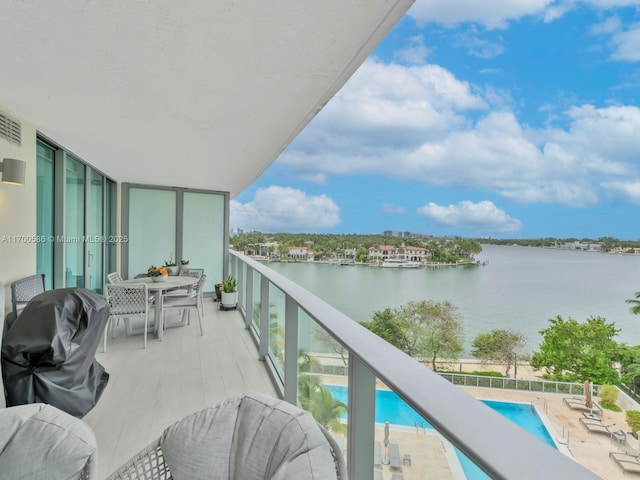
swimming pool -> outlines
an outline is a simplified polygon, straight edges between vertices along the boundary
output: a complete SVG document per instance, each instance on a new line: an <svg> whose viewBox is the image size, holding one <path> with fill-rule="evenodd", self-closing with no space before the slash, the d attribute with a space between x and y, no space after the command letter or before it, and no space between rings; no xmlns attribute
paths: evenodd
<svg viewBox="0 0 640 480"><path fill-rule="evenodd" d="M376 390L375 422L382 423L388 421L393 424L409 426L424 425L428 428L432 428L421 416L392 391L384 390ZM513 403L497 401L483 401L482 402L548 444L556 448L555 444L542 421L529 404ZM490 478L456 448L456 453L465 474L468 480L482 480ZM332 395L337 399L346 403L348 394L346 387L329 385Z"/></svg>

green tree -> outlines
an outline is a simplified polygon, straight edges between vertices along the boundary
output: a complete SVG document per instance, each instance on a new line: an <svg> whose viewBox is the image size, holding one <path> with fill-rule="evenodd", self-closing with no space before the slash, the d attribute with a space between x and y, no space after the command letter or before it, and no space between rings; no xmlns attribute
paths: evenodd
<svg viewBox="0 0 640 480"><path fill-rule="evenodd" d="M310 375L301 375L298 380L300 406L312 414L315 420L327 429L335 433L346 434L347 426L341 422L341 418L347 411L347 405L343 402L335 399L332 394L330 389L322 384L319 377Z"/></svg>
<svg viewBox="0 0 640 480"><path fill-rule="evenodd" d="M472 355L480 359L484 362L497 362L505 364L505 376L509 377L511 367L514 363L518 354L525 344L525 337L521 334L510 329L494 329L488 332L478 334L472 344Z"/></svg>
<svg viewBox="0 0 640 480"><path fill-rule="evenodd" d="M463 329L457 309L450 301L435 301L429 300L410 302L394 310L388 308L384 310L375 312L370 322L362 322L364 326L383 338L409 355L415 357L425 357L429 359L434 370L436 370L436 358L456 359L463 349Z"/></svg>
<svg viewBox="0 0 640 480"><path fill-rule="evenodd" d="M620 357L622 347L612 339L620 332L613 323L607 323L603 317L590 317L582 324L571 318L565 320L559 315L555 318L549 319L550 326L540 331L543 336L538 352L534 353L531 359L531 365L537 369L545 368L548 373L553 379L583 382L588 380L600 384L612 384L617 382L619 376L612 363Z"/></svg>
<svg viewBox="0 0 640 480"><path fill-rule="evenodd" d="M324 329L318 326L314 326L312 329L312 338L323 350L323 352L339 354L345 367L348 365L348 351Z"/></svg>
<svg viewBox="0 0 640 480"><path fill-rule="evenodd" d="M626 303L628 303L632 305L629 310L633 314L640 315L640 292L636 292L635 295L635 299L630 299L626 300Z"/></svg>
<svg viewBox="0 0 640 480"><path fill-rule="evenodd" d="M386 307L385 310L375 311L370 322L360 322L363 326L393 345L402 350L409 355L413 355L412 351L409 346L405 328L396 318L396 311Z"/></svg>
<svg viewBox="0 0 640 480"><path fill-rule="evenodd" d="M631 364L626 367L625 371L622 376L622 381L626 384L630 386L634 394L638 394L638 383L640 383L640 364Z"/></svg>

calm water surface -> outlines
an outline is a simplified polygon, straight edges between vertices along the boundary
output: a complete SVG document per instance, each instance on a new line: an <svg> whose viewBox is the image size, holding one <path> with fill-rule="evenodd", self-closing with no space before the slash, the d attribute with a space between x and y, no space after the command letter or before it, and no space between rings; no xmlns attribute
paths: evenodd
<svg viewBox="0 0 640 480"><path fill-rule="evenodd" d="M548 326L548 319L560 315L583 321L589 316L600 316L614 322L621 331L617 339L632 345L640 344L640 317L630 314L626 299L633 298L636 291L640 291L640 256L619 255L526 247L484 245L482 253L476 257L489 263L485 266L397 269L319 264L299 264L269 263L270 267L298 283L352 318L359 321L370 320L374 311L389 307L397 307L407 302L417 300L449 300L458 307L464 326L468 354L472 340L477 334L495 328L511 328L527 336L527 352L535 351L541 339L539 331Z"/></svg>

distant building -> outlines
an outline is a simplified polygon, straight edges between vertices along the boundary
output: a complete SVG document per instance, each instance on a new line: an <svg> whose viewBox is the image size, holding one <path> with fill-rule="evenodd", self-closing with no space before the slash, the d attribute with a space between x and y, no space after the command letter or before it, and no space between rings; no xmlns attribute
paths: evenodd
<svg viewBox="0 0 640 480"><path fill-rule="evenodd" d="M295 246L297 247L290 247L288 251L288 257L298 260L307 260L309 256L309 250L305 247L299 247Z"/></svg>
<svg viewBox="0 0 640 480"><path fill-rule="evenodd" d="M402 260L424 262L430 257L430 252L427 248L408 246L403 245L400 247L385 245L380 245L378 246L370 247L368 251L368 258L369 262L374 263L381 262L393 258Z"/></svg>

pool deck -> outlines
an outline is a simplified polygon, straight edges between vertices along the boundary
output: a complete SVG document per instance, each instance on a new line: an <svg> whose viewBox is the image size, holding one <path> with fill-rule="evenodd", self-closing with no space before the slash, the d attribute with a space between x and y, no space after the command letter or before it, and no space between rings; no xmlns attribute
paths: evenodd
<svg viewBox="0 0 640 480"><path fill-rule="evenodd" d="M462 388L477 399L516 402L533 403L544 411L546 402L546 417L554 432L550 432L555 439L562 441L562 434L568 432L569 440L569 450L577 462L605 480L613 480L633 478L633 474L625 475L615 462L609 458L609 452L636 448L638 443L618 446L608 435L588 432L578 421L583 417L580 411L569 408L563 401L565 395L551 394L539 394L484 388ZM419 480L423 479L444 480L456 480L464 478L451 445L433 430L391 425L390 432L390 442L399 444L400 456L408 453L411 457L411 465L401 465L401 471L384 465L380 468L383 480L391 480L394 473L401 473L404 480ZM617 427L628 430L623 414L604 410L605 423L615 422ZM382 442L384 435L382 425L376 427L376 440Z"/></svg>

